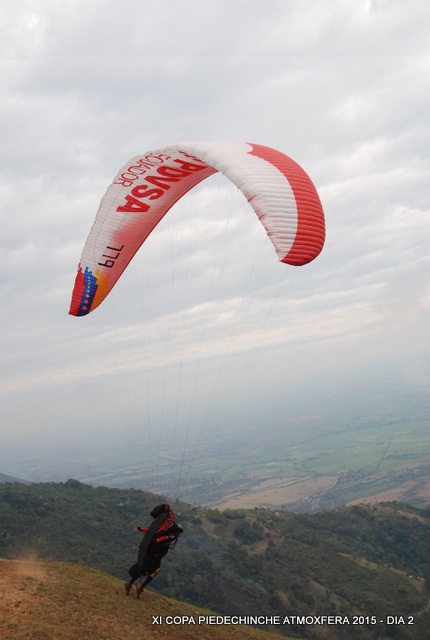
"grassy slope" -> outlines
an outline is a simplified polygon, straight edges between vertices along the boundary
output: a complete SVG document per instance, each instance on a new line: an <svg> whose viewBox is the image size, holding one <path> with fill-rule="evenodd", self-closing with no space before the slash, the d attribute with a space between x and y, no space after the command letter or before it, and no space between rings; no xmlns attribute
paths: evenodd
<svg viewBox="0 0 430 640"><path fill-rule="evenodd" d="M132 637L138 637L142 640L156 637L161 638L173 637L180 640L196 637L209 640L223 640L239 638L243 640L269 640L271 634L245 626L197 624L153 625L153 616L188 616L193 616L197 623L198 615L211 615L206 611L148 592L138 600L134 596L125 597L122 582L112 576L74 564L58 563L39 563L31 560L23 561L0 560L0 638L12 638L16 640L86 640L93 637L99 640L128 640Z"/></svg>

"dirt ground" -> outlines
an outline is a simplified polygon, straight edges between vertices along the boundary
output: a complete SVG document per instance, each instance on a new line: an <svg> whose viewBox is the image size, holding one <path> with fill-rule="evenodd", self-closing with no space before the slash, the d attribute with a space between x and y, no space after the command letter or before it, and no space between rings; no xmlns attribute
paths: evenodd
<svg viewBox="0 0 430 640"><path fill-rule="evenodd" d="M8 620L11 629L21 621L23 617L30 617L34 607L39 598L37 594L37 589L40 583L49 580L47 573L43 566L35 558L30 555L29 557L12 560L0 559L0 619L4 620Z"/></svg>

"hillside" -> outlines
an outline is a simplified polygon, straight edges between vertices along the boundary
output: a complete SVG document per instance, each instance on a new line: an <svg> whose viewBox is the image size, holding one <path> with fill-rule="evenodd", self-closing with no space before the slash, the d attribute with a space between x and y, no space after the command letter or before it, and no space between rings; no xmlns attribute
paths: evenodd
<svg viewBox="0 0 430 640"><path fill-rule="evenodd" d="M25 480L1 473L0 474L0 483L14 483L29 484L29 482Z"/></svg>
<svg viewBox="0 0 430 640"><path fill-rule="evenodd" d="M0 638L19 640L88 640L93 637L99 640L126 640L137 636L140 640L173 637L178 640L186 640L197 637L209 640L268 640L271 634L243 625L212 624L211 613L149 592L145 593L140 600L130 596L126 599L121 581L106 574L77 565L58 563L40 563L29 559L16 561L2 559L0 563ZM154 624L155 615L161 624ZM193 619L196 624L188 624Z"/></svg>
<svg viewBox="0 0 430 640"><path fill-rule="evenodd" d="M297 624L294 619L271 630L295 637L338 640L358 638L363 640L387 637L413 640L430 638L429 584L430 580L430 512L397 503L354 506L312 514L295 514L258 509L221 512L174 503L173 508L185 531L176 548L163 562L161 573L149 588L152 592L226 615L303 616L344 616L364 622L357 625ZM124 581L129 566L134 562L141 535L135 528L147 522L150 507L163 499L140 491L93 487L71 480L63 484L0 485L0 557L12 559L34 553L41 560L73 562L102 570ZM414 624L392 623L393 615L408 621L412 615Z"/></svg>

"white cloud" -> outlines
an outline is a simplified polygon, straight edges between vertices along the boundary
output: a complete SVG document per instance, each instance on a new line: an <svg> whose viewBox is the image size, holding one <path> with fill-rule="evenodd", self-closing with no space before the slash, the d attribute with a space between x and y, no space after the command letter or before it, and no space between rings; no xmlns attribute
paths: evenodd
<svg viewBox="0 0 430 640"><path fill-rule="evenodd" d="M158 2L56 1L18 1L1 7L0 132L1 255L0 292L3 317L0 374L2 407L10 443L25 436L31 440L44 434L60 439L59 430L91 433L119 422L128 381L133 380L136 413L144 412L138 386L151 384L151 418L191 414L193 405L210 421L228 405L237 416L250 396L264 408L264 397L283 399L285 384L298 385L309 378L322 383L327 371L339 372L392 358L408 371L415 355L425 358L429 310L428 267L429 225L429 68L427 26L430 10L426 0L415 2L414 11L405 11L405 2L283 1ZM116 171L130 157L168 143L195 139L229 139L263 143L279 148L302 164L317 186L327 215L327 242L318 260L301 270L280 265L252 210L222 179L213 179L191 194L165 218L103 306L86 319L66 316L80 252L101 198ZM178 395L188 400L178 415ZM131 422L138 419L128 410L123 418Z"/></svg>

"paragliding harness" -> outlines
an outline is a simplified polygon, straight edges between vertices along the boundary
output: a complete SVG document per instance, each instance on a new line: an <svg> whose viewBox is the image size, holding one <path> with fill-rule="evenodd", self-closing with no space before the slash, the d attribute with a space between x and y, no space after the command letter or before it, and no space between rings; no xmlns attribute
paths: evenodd
<svg viewBox="0 0 430 640"><path fill-rule="evenodd" d="M170 549L174 549L182 529L174 520L174 515L168 504L161 504L154 508L150 514L154 519L146 531L144 536L139 546L137 562L129 570L129 574L134 580L143 575L151 574L158 571L162 559ZM159 551L153 556L147 556L152 542L157 544L158 537L164 538L161 542ZM173 527L175 531L171 531Z"/></svg>

